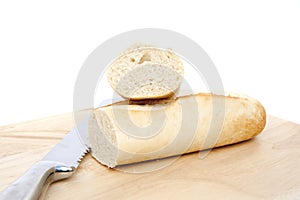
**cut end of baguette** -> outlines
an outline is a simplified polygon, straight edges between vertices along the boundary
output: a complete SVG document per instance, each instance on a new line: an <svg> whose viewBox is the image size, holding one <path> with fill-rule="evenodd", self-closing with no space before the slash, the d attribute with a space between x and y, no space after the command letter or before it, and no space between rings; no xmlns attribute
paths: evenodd
<svg viewBox="0 0 300 200"><path fill-rule="evenodd" d="M112 126L108 117L105 113L100 111L101 112L94 112L90 119L89 124L88 130L89 145L93 152L92 155L98 162L111 168L116 166L117 164L116 158L118 153L116 135L114 132L115 130ZM97 126L94 125L97 124Z"/></svg>
<svg viewBox="0 0 300 200"><path fill-rule="evenodd" d="M108 81L112 87L118 94L124 98L132 100L155 99L167 98L173 96L178 90L182 81L182 77L184 72L184 67L182 62L176 54L170 50L164 50L153 47L140 47L131 49L125 52L109 66L107 75Z"/></svg>

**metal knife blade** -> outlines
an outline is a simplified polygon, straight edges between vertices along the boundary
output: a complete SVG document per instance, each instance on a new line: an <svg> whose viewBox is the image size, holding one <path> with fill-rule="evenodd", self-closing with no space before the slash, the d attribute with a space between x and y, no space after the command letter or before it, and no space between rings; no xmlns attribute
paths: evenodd
<svg viewBox="0 0 300 200"><path fill-rule="evenodd" d="M81 160L88 151L87 140L87 127L89 118L87 117L72 130L53 148L50 151L43 159L35 164L22 176L0 193L0 200L32 200L43 199L44 196L48 187L52 182L70 177L75 171L79 164Z"/></svg>
<svg viewBox="0 0 300 200"><path fill-rule="evenodd" d="M47 161L51 161L64 164L64 165L77 167L79 163L88 150L87 141L87 131L88 119L84 119L81 123L67 134L55 147L51 149L48 153L42 160Z"/></svg>

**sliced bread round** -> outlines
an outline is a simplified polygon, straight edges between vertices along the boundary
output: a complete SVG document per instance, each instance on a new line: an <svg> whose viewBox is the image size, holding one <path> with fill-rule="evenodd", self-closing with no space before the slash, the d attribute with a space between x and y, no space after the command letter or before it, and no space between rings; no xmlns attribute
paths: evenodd
<svg viewBox="0 0 300 200"><path fill-rule="evenodd" d="M155 99L168 98L174 95L178 90L182 81L184 70L183 64L180 58L173 51L149 46L140 46L129 49L111 63L108 69L107 77L110 84L115 91L124 98L134 100Z"/></svg>

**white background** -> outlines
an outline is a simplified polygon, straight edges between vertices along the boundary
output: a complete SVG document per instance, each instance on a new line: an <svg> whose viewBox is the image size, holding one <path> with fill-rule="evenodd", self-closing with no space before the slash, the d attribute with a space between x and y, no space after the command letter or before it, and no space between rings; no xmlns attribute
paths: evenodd
<svg viewBox="0 0 300 200"><path fill-rule="evenodd" d="M197 42L207 52L214 62L221 76L226 90L246 94L261 101L269 114L300 123L300 97L299 92L300 80L298 72L300 65L300 1L289 1L192 1L159 0L143 1L139 0L131 1L51 1L12 1L0 1L0 125L9 124L72 111L74 83L81 66L85 59L96 47L109 38L120 33L134 29L151 27L169 29L182 33Z"/></svg>

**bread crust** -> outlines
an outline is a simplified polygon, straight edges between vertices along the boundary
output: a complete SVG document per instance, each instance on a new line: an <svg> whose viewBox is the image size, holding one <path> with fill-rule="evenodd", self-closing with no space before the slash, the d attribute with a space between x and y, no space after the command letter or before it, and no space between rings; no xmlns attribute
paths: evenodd
<svg viewBox="0 0 300 200"><path fill-rule="evenodd" d="M264 107L256 100L249 97L233 95L222 96L209 93L200 93L198 94L179 97L174 100L152 105L128 105L123 102L95 109L91 120L89 124L89 136L92 156L101 163L109 167L143 161L150 160L188 153L231 144L251 139L257 135L264 129L266 122L266 113ZM117 118L127 116L124 114L129 114L131 121L136 125L136 129L129 129L139 135L139 127L145 127L154 122L164 121L163 125L154 136L147 139L141 139L126 133L125 129L133 125L126 121L120 125ZM194 113L198 114L194 121L191 117L195 117L191 114L185 117L184 113ZM185 142L182 141L189 141L185 144L186 148L182 148L179 146ZM165 114L164 120L161 117ZM185 121L182 117L188 118ZM221 129L214 129L219 126ZM190 128L195 125L195 129Z"/></svg>

